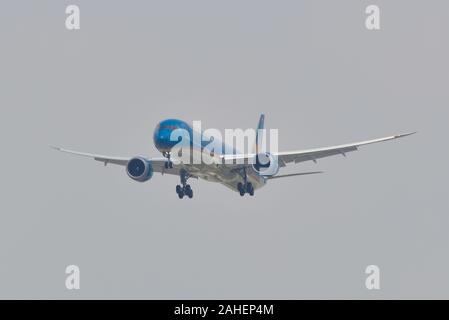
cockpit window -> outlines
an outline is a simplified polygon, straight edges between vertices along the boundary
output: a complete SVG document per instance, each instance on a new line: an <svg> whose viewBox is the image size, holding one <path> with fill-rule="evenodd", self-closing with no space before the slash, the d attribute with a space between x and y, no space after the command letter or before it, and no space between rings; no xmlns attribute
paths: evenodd
<svg viewBox="0 0 449 320"><path fill-rule="evenodd" d="M179 127L174 125L161 125L160 128L162 130L168 129L170 130L174 130L179 129Z"/></svg>

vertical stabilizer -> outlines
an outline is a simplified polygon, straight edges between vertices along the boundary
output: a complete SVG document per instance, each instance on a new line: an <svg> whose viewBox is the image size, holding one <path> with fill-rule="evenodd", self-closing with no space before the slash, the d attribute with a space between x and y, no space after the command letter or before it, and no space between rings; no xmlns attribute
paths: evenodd
<svg viewBox="0 0 449 320"><path fill-rule="evenodd" d="M265 119L265 115L261 113L257 128L256 134L255 149L254 151L257 155L261 149L260 148L262 145L264 137L264 131L265 127L264 123Z"/></svg>

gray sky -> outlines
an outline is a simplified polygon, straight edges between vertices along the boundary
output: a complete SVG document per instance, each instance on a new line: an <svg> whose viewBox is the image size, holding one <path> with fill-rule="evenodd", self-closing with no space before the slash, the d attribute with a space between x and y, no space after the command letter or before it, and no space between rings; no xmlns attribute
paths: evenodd
<svg viewBox="0 0 449 320"><path fill-rule="evenodd" d="M449 298L449 203L447 195L448 163L449 3L445 1L316 1L205 1L17 1L5 2L0 13L0 84L2 165L0 214L0 298ZM346 143L415 130L420 134L400 140L365 147L344 157L335 157L289 167L286 171L325 170L326 174L275 180L251 197L241 197L221 185L193 180L194 199L178 200L175 191L178 178L158 175L143 185L130 180L123 169L55 152L47 146L58 145L84 151L115 155L159 155L152 142L152 133L157 122L168 117L200 121L208 128L255 127L260 112L266 113L266 126L279 129L281 151ZM81 31L65 30L65 6L78 3L81 10ZM381 10L381 31L368 31L364 25L366 5L377 4ZM369 291L364 287L366 265L377 264L381 270L381 291ZM75 264L81 268L81 290L69 292L65 287L65 266Z"/></svg>

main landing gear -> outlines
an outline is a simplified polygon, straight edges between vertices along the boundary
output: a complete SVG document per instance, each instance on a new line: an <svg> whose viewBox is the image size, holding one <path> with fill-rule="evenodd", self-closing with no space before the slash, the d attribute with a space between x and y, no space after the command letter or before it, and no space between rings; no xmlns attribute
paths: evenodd
<svg viewBox="0 0 449 320"><path fill-rule="evenodd" d="M253 183L248 182L245 184L243 184L239 182L237 186L238 189L241 196L244 196L246 192L247 193L251 195L249 196L254 196L254 188L252 184Z"/></svg>
<svg viewBox="0 0 449 320"><path fill-rule="evenodd" d="M192 199L193 196L193 190L192 190L190 185L188 183L187 185L187 180L189 177L187 172L183 170L180 173L181 185L177 185L176 188L176 194L177 192L179 198L182 199L184 196L185 195Z"/></svg>
<svg viewBox="0 0 449 320"><path fill-rule="evenodd" d="M241 196L244 196L246 192L247 193L251 195L249 196L254 196L254 188L251 182L247 182L247 178L246 169L243 169L243 174L242 174L244 182L243 183L239 182L237 185L237 188Z"/></svg>

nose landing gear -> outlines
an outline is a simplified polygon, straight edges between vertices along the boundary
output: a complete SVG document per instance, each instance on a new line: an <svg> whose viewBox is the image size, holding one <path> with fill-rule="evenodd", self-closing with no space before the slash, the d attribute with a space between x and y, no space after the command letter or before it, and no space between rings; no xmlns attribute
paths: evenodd
<svg viewBox="0 0 449 320"><path fill-rule="evenodd" d="M164 163L165 170L166 169L173 168L173 163L170 159L171 154L169 153L171 152L163 152L163 155L166 159L167 157L167 162Z"/></svg>

